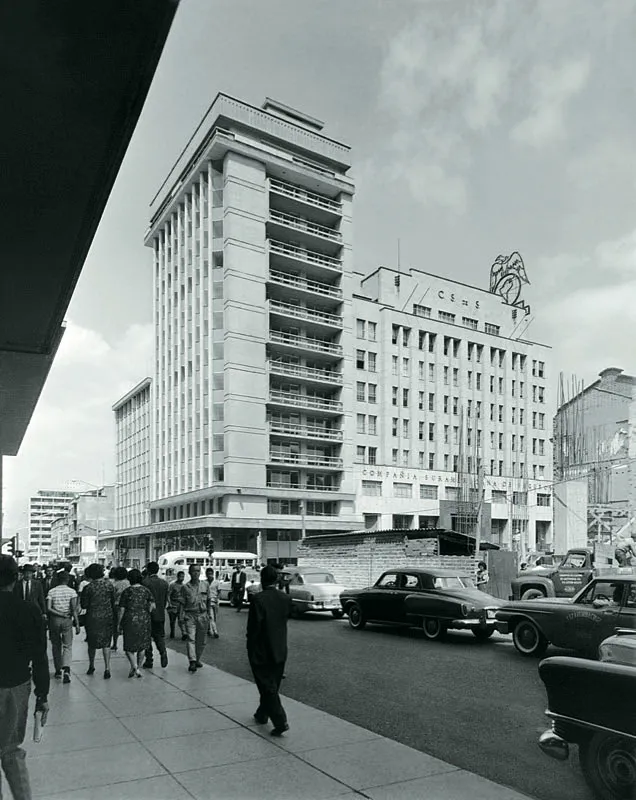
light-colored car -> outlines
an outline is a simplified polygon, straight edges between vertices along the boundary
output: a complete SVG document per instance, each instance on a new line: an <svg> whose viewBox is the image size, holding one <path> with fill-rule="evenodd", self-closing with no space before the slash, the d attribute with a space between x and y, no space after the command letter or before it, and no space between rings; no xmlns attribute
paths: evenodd
<svg viewBox="0 0 636 800"><path fill-rule="evenodd" d="M608 663L619 664L636 668L636 630L624 628L617 628L615 634L607 638L600 644L598 653L600 661Z"/></svg>
<svg viewBox="0 0 636 800"><path fill-rule="evenodd" d="M334 618L342 618L343 612L340 602L340 594L346 587L337 583L332 573L327 570L314 567L285 567L280 574L280 588L289 594L292 600L292 615L297 617L307 612L330 612ZM248 587L248 595L261 590L260 583Z"/></svg>
<svg viewBox="0 0 636 800"><path fill-rule="evenodd" d="M231 573L230 573L223 576L223 580L220 581L219 588L219 599L223 602L231 602L231 596L232 592L231 585ZM246 578L246 592L249 592L252 586L256 585L260 588L260 574L257 570L247 569L245 570ZM247 595L243 599L245 603L248 599Z"/></svg>

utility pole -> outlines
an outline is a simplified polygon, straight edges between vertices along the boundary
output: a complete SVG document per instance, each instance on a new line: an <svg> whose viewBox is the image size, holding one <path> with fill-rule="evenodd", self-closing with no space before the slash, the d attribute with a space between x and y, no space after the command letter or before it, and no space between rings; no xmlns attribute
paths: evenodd
<svg viewBox="0 0 636 800"><path fill-rule="evenodd" d="M478 469L478 474L477 478L478 484L478 493L479 499L478 504L475 537L475 558L479 561L479 554L481 546L484 498L485 494L484 479L484 473L483 466L480 465Z"/></svg>

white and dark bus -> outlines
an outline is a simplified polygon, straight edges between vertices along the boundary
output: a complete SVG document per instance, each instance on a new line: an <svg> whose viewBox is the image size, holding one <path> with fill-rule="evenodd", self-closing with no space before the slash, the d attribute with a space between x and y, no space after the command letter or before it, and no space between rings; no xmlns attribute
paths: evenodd
<svg viewBox="0 0 636 800"><path fill-rule="evenodd" d="M258 567L258 557L256 553L237 551L222 551L214 552L211 557L206 551L173 551L162 554L158 559L159 567L159 575L167 580L174 580L179 571L184 571L188 581L188 568L192 565L200 566L202 571L202 578L205 578L205 570L209 567L213 568L216 576L220 577L231 572L236 565L240 565L250 568Z"/></svg>

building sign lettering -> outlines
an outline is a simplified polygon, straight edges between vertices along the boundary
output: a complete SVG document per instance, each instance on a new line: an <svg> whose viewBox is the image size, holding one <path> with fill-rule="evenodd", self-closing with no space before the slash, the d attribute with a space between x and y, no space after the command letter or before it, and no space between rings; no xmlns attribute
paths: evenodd
<svg viewBox="0 0 636 800"><path fill-rule="evenodd" d="M454 292L447 295L443 289L440 289L438 292L439 299L444 300L448 300L453 303L459 302ZM462 306L469 307L469 301L462 298L461 302ZM478 300L474 302L474 307L476 311L480 308L480 304Z"/></svg>

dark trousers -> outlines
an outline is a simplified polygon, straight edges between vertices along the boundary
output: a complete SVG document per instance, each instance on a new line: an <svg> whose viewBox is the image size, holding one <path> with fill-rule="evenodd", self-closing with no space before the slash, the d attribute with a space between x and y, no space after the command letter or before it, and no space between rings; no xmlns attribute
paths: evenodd
<svg viewBox="0 0 636 800"><path fill-rule="evenodd" d="M255 716L270 719L275 728L283 727L287 722L286 714L280 699L279 691L285 664L255 664L250 661L252 671L260 696L260 702Z"/></svg>
<svg viewBox="0 0 636 800"><path fill-rule="evenodd" d="M160 654L166 653L165 636L165 621L159 621L151 620L151 636ZM150 646L145 652L145 656L146 662L153 663L153 655L152 642Z"/></svg>

